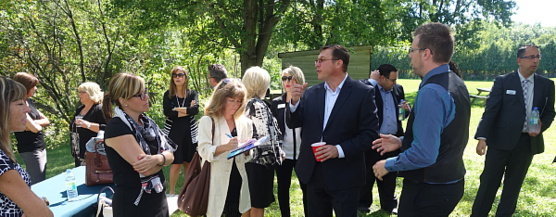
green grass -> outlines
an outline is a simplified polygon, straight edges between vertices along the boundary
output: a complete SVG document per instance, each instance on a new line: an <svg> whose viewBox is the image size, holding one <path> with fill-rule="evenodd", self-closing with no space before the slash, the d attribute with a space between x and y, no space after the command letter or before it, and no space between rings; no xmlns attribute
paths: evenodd
<svg viewBox="0 0 556 217"><path fill-rule="evenodd" d="M536 216L541 217L556 216L556 178L554 178L556 173L556 164L551 163L556 154L556 125L548 129L544 134L546 149L544 153L535 156L522 188L516 211L515 216ZM469 130L470 134L469 142L464 154L464 160L466 165L467 171L465 178L465 194L451 216L469 216L471 212L471 208L479 185L479 177L482 171L484 162L484 156L478 156L475 152L476 141L472 138L484 109L484 104L483 100L477 100L472 107L471 121ZM48 149L48 166L47 177L51 177L57 174L62 173L65 169L73 167L73 158L71 157L69 144L52 146L56 148ZM303 216L302 199L301 191L296 177L292 177L292 186L290 190L291 198L290 206L292 211L292 216ZM413 80L401 79L397 82L403 86L409 103L413 103L420 80ZM468 87L470 94L477 94L476 88L488 88L492 86L492 82L471 81L466 83ZM281 216L277 201L265 210L265 216L276 217ZM387 215L379 210L379 201L375 200L371 208L372 212L369 214L359 216L375 216L379 217ZM494 215L500 195L500 190L490 215ZM401 190L401 177L397 181L398 184L397 193L399 197ZM174 217L187 216L178 211L171 216ZM181 186L184 178L180 178L177 186ZM165 167L165 174L168 178L168 167ZM374 192L374 198L378 198L378 194L376 190ZM18 160L22 163L21 159Z"/></svg>

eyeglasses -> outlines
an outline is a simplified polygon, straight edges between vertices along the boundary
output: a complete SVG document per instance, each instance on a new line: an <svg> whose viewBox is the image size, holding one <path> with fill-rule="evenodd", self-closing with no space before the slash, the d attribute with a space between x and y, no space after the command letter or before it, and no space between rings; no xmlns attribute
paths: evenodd
<svg viewBox="0 0 556 217"><path fill-rule="evenodd" d="M408 50L408 54L409 54L414 51L417 50L425 50L428 48L409 48Z"/></svg>
<svg viewBox="0 0 556 217"><path fill-rule="evenodd" d="M293 76L282 76L282 81L287 81L285 80L291 81L293 78Z"/></svg>
<svg viewBox="0 0 556 217"><path fill-rule="evenodd" d="M325 61L331 60L334 61L334 60L338 60L338 58L333 58L331 59L318 59L314 61L315 65L321 63Z"/></svg>
<svg viewBox="0 0 556 217"><path fill-rule="evenodd" d="M172 74L172 76L173 78L180 77L180 78L183 77L187 78L187 75L184 73L178 73L176 74Z"/></svg>
<svg viewBox="0 0 556 217"><path fill-rule="evenodd" d="M385 78L387 77L384 78L392 82L396 82L398 80L396 79Z"/></svg>
<svg viewBox="0 0 556 217"><path fill-rule="evenodd" d="M224 78L226 79L222 79L220 83L221 84L219 84L217 89L221 89L232 80L228 78Z"/></svg>
<svg viewBox="0 0 556 217"><path fill-rule="evenodd" d="M148 89L146 88L143 93L136 94L131 97L137 97L141 99L141 100L145 100L147 98L148 94Z"/></svg>
<svg viewBox="0 0 556 217"><path fill-rule="evenodd" d="M85 91L78 91L79 94L84 94L88 92Z"/></svg>
<svg viewBox="0 0 556 217"><path fill-rule="evenodd" d="M528 60L538 59L540 60L542 56L539 54L540 55L536 55L522 56L518 58L525 59L530 59Z"/></svg>

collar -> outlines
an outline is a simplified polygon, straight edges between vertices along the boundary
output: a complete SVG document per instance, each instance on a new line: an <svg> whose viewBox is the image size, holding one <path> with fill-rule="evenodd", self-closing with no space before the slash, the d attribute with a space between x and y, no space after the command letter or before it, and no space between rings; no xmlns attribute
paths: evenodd
<svg viewBox="0 0 556 217"><path fill-rule="evenodd" d="M536 73L534 73L528 78L526 78L521 74L519 69L518 68L517 73L520 79L520 82L523 82L525 80L529 80L530 82L534 82L534 77Z"/></svg>
<svg viewBox="0 0 556 217"><path fill-rule="evenodd" d="M420 89L424 83L433 76L436 75L447 72L450 70L448 64L443 64L431 70L426 74L422 80L422 81L420 85Z"/></svg>
<svg viewBox="0 0 556 217"><path fill-rule="evenodd" d="M348 74L347 72L344 78L340 84L338 86L336 90L336 92L339 92L343 86L348 76ZM324 82L324 86L325 90L332 92L334 92L330 87L327 82Z"/></svg>

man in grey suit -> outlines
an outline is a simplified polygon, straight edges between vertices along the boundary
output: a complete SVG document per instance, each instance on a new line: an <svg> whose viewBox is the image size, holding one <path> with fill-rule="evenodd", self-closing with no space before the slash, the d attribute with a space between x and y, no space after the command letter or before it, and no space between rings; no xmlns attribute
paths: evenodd
<svg viewBox="0 0 556 217"><path fill-rule="evenodd" d="M495 80L489 97L486 102L485 110L476 132L475 138L479 140L476 149L477 154L484 155L488 144L488 151L486 155L485 166L480 178L480 185L473 205L472 216L487 216L491 208L502 178L504 175L504 184L500 201L495 216L511 216L515 210L519 193L525 177L534 155L544 151L543 132L549 128L555 116L554 104L555 96L555 89L554 82L547 78L535 73L541 58L540 49L532 43L519 48L517 54L518 71L499 76ZM531 112L535 106L540 110L539 132L535 133L528 132L527 125Z"/></svg>

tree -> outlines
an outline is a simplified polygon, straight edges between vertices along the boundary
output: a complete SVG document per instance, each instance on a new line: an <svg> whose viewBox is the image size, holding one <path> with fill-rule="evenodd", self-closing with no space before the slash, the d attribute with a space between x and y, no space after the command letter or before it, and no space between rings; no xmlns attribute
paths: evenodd
<svg viewBox="0 0 556 217"><path fill-rule="evenodd" d="M231 0L187 1L160 0L120 1L112 0L115 10L135 11L132 15L137 18L138 30L148 30L173 26L200 30L192 40L199 40L193 44L202 44L211 43L216 44L221 48L233 48L239 54L242 72L251 66L261 66L276 24L281 20L284 13L290 5L291 0L276 1L272 0Z"/></svg>

